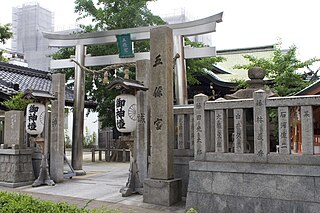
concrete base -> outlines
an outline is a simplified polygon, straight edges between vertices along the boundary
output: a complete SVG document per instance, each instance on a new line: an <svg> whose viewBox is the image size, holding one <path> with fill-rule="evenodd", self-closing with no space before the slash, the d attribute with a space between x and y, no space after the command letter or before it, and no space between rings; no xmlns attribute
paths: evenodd
<svg viewBox="0 0 320 213"><path fill-rule="evenodd" d="M29 185L34 181L34 177L32 165L32 149L0 149L0 185L10 187L18 187L24 185Z"/></svg>
<svg viewBox="0 0 320 213"><path fill-rule="evenodd" d="M83 170L74 170L74 171L76 175L77 176L81 176L86 175L86 172Z"/></svg>
<svg viewBox="0 0 320 213"><path fill-rule="evenodd" d="M29 181L27 182L22 182L14 183L4 182L0 182L0 186L2 186L10 188L15 188L25 186L30 185L34 182L33 181Z"/></svg>
<svg viewBox="0 0 320 213"><path fill-rule="evenodd" d="M189 177L189 162L194 160L193 154L194 156L194 150L192 149L174 149L174 177L183 179L182 180L182 199L186 200L187 194L188 185Z"/></svg>
<svg viewBox="0 0 320 213"><path fill-rule="evenodd" d="M145 179L144 181L144 185L143 202L148 203L154 204L158 205L169 206L178 202L181 201L181 192L182 180L180 179L165 180L153 179Z"/></svg>

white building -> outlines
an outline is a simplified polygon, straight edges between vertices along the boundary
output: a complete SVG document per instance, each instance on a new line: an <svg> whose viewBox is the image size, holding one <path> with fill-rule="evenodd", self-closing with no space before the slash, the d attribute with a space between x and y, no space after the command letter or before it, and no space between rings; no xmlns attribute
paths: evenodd
<svg viewBox="0 0 320 213"><path fill-rule="evenodd" d="M48 46L48 40L43 37L42 32L47 31L52 32L54 29L54 16L52 12L40 6L39 3L28 3L18 7L14 7L12 10L12 30L13 34L12 45L12 49L17 52L23 53L28 64L30 68L32 68L47 71L49 70L50 60L49 56L52 52Z"/></svg>
<svg viewBox="0 0 320 213"><path fill-rule="evenodd" d="M4 49L3 56L4 58L8 59L8 63L17 65L25 67L28 67L28 64L24 58L24 54L22 53L17 52L10 49Z"/></svg>

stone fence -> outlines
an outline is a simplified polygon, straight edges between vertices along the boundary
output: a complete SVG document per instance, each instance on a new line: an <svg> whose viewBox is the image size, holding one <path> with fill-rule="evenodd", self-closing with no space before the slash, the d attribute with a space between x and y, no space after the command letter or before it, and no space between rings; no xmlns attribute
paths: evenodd
<svg viewBox="0 0 320 213"><path fill-rule="evenodd" d="M182 197L187 197L187 191L189 176L189 162L194 159L194 127L193 123L194 118L193 113L193 105L175 105L174 108L175 135L174 158L174 173L176 178L182 178Z"/></svg>
<svg viewBox="0 0 320 213"><path fill-rule="evenodd" d="M192 207L201 212L317 212L314 210L320 209L320 160L319 149L314 130L319 123L318 108L320 104L320 96L280 97L267 98L265 91L259 90L254 93L253 99L228 100L220 99L209 102L207 96L200 94L194 97L194 160L189 163L189 180L187 198L187 209Z"/></svg>
<svg viewBox="0 0 320 213"><path fill-rule="evenodd" d="M203 95L195 96L195 113L194 117L195 121L195 159L200 161L247 162L275 163L288 162L305 164L313 158L314 150L318 150L314 147L313 106L320 106L320 96L280 97L266 98L266 93L262 90L255 92L253 99L229 100L219 99L215 101L207 101L207 97ZM303 155L294 155L298 153L297 144L292 144L290 135L294 126L293 120L301 120L301 154ZM276 109L277 115L278 125L277 129L271 127L269 115L270 109ZM271 153L270 134L278 133L279 144L273 153ZM246 127L251 125L253 132L253 144L250 145ZM300 106L300 115L294 116L291 109L296 109ZM233 129L232 139L230 139L230 129ZM230 114L234 120L230 122ZM252 119L248 121L248 116ZM233 125L231 128L230 123Z"/></svg>

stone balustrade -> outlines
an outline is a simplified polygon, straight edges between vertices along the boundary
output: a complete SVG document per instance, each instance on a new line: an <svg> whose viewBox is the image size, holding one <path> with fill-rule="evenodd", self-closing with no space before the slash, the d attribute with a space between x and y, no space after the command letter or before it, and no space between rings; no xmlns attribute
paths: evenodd
<svg viewBox="0 0 320 213"><path fill-rule="evenodd" d="M193 207L199 212L314 212L320 208L320 156L318 152L318 140L314 133L317 133L319 126L319 114L320 96L307 96L277 97L267 98L265 91L259 90L253 93L253 98L247 99L231 100L219 99L209 102L207 96L200 94L194 97L194 161L189 162L189 176L186 209Z"/></svg>
<svg viewBox="0 0 320 213"><path fill-rule="evenodd" d="M187 192L189 176L189 162L194 159L194 140L193 109L193 105L174 105L174 110L175 138L174 141L175 145L174 154L174 176L182 179L182 197L187 197Z"/></svg>
<svg viewBox="0 0 320 213"><path fill-rule="evenodd" d="M313 106L320 106L320 96L305 96L279 97L267 98L266 94L262 89L254 93L254 98L250 99L230 100L220 99L213 101L207 101L207 97L202 94L195 96L194 122L195 148L195 160L219 161L234 162L281 162L280 155L284 159L292 159L295 163L297 158L304 158L309 159L310 155L314 155ZM301 151L298 156L291 140L292 136L290 130L293 126L291 122L293 115L289 113L293 108L299 108L300 113L298 116L301 123ZM278 125L272 129L269 124L270 116L270 109L276 110ZM276 151L271 152L270 135L275 133L277 131L278 143ZM246 132L249 121L253 130L253 143L248 151L246 146L250 146ZM252 119L248 121L248 116ZM251 112L251 115L246 115Z"/></svg>

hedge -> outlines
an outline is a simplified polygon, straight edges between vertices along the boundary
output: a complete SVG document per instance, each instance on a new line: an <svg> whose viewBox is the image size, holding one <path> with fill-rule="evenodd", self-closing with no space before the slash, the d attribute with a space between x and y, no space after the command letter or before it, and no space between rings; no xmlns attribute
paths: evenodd
<svg viewBox="0 0 320 213"><path fill-rule="evenodd" d="M51 201L46 201L38 199L35 199L30 195L19 193L6 192L0 191L0 213L58 213L121 213L121 211L117 210L96 209L90 210L83 208L78 208L77 206L73 205L63 202L56 203Z"/></svg>

